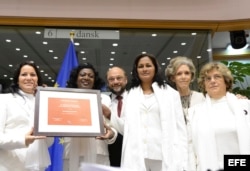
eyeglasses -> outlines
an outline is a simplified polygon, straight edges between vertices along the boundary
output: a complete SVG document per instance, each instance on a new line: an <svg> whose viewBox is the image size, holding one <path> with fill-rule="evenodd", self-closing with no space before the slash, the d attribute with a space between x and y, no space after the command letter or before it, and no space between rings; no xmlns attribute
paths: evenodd
<svg viewBox="0 0 250 171"><path fill-rule="evenodd" d="M215 74L217 75L209 76L208 76L203 79L207 82L210 82L212 79L212 77L215 81L220 80L224 77L221 75Z"/></svg>

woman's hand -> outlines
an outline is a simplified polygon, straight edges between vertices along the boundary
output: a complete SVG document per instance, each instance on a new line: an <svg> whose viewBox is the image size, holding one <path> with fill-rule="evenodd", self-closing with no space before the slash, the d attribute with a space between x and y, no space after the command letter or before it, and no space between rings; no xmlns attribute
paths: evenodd
<svg viewBox="0 0 250 171"><path fill-rule="evenodd" d="M249 99L245 96L240 94L236 94L236 97L239 99Z"/></svg>
<svg viewBox="0 0 250 171"><path fill-rule="evenodd" d="M96 139L102 140L106 140L111 139L113 138L115 133L113 131L110 126L109 126L104 123L105 133L104 135L96 137Z"/></svg>
<svg viewBox="0 0 250 171"><path fill-rule="evenodd" d="M106 106L107 105L102 104L102 111L104 116L108 119L110 119L111 113L110 109Z"/></svg>
<svg viewBox="0 0 250 171"><path fill-rule="evenodd" d="M31 144L37 139L44 139L47 137L45 136L35 136L31 135L33 134L33 127L25 136L25 144L27 147Z"/></svg>

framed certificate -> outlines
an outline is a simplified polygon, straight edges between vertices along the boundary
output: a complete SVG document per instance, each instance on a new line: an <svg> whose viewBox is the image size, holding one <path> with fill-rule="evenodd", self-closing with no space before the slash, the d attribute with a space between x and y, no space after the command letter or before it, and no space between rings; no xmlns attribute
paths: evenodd
<svg viewBox="0 0 250 171"><path fill-rule="evenodd" d="M102 111L100 90L84 89L66 88L44 87L38 87L35 100L35 106L34 129L34 135L53 136L60 136L67 137L82 136L93 137L102 135L104 132L104 128Z"/></svg>

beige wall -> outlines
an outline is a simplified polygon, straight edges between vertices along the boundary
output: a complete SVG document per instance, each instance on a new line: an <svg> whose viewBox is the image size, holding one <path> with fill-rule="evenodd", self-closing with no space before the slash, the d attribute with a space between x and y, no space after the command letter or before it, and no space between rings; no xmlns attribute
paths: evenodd
<svg viewBox="0 0 250 171"><path fill-rule="evenodd" d="M0 16L29 17L48 17L71 18L83 18L123 19L135 19L166 20L218 20L227 20L250 19L250 14L249 10L250 6L250 0L0 0Z"/></svg>

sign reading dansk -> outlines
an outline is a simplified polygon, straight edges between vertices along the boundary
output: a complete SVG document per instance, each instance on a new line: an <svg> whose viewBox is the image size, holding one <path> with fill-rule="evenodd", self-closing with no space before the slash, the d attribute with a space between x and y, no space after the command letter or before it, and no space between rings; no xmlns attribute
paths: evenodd
<svg viewBox="0 0 250 171"><path fill-rule="evenodd" d="M74 39L119 39L120 35L118 30L81 30L63 29L54 29L52 28L48 29L46 28L44 32L44 38L69 38L70 33L72 32L76 33L74 35Z"/></svg>

